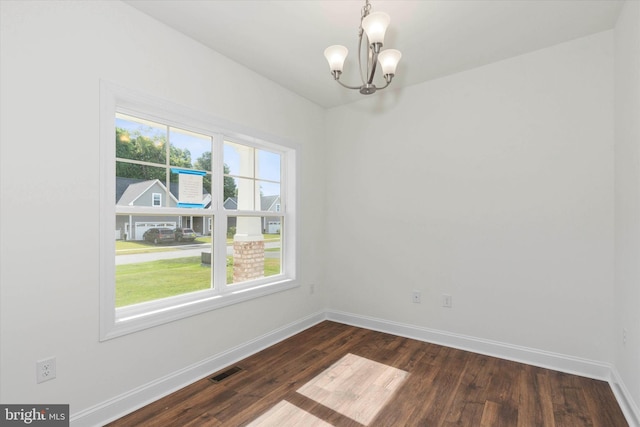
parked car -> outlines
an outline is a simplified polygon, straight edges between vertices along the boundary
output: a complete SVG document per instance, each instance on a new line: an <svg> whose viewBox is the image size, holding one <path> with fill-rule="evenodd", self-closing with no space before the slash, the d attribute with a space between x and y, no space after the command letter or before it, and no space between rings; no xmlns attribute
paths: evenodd
<svg viewBox="0 0 640 427"><path fill-rule="evenodd" d="M189 228L176 228L174 231L175 240L179 242L186 241L188 241L193 242L197 236L193 229Z"/></svg>
<svg viewBox="0 0 640 427"><path fill-rule="evenodd" d="M171 242L175 240L175 236L174 231L168 228L152 228L148 230L143 234L143 240L152 242L155 244L163 243L167 242Z"/></svg>

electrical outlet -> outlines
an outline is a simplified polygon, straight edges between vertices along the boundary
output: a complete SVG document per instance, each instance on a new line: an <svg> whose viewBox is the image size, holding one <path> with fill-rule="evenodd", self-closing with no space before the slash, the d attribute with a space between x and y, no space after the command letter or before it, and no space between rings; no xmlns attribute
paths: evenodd
<svg viewBox="0 0 640 427"><path fill-rule="evenodd" d="M310 294L313 295L315 294L315 284L310 284Z"/></svg>
<svg viewBox="0 0 640 427"><path fill-rule="evenodd" d="M54 356L50 358L41 360L36 362L36 379L37 383L40 383L56 378L56 360Z"/></svg>
<svg viewBox="0 0 640 427"><path fill-rule="evenodd" d="M415 303L421 303L421 292L419 291L413 291L412 294L412 302Z"/></svg>
<svg viewBox="0 0 640 427"><path fill-rule="evenodd" d="M452 296L447 294L443 294L442 297L442 307L448 308L452 308Z"/></svg>

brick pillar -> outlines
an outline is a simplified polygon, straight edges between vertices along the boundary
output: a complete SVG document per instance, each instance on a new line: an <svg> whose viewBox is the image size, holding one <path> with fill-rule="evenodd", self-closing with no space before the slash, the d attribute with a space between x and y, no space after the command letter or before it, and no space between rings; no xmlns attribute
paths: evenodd
<svg viewBox="0 0 640 427"><path fill-rule="evenodd" d="M261 217L238 216L236 222L236 233L234 237L233 284L262 277L264 276L264 239L262 234ZM254 181L249 179L239 179L237 183L237 194L238 210L260 210L260 194ZM239 168L241 176L253 177L257 168L257 161L254 148L237 144L236 149L239 156Z"/></svg>
<svg viewBox="0 0 640 427"><path fill-rule="evenodd" d="M264 276L264 240L254 240L252 241L234 241L233 276L233 283L237 283L253 279L259 278Z"/></svg>

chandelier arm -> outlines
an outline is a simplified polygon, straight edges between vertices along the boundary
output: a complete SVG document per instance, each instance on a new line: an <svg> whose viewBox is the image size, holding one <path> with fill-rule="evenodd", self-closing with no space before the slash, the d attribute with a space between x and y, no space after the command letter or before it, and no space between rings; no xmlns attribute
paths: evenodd
<svg viewBox="0 0 640 427"><path fill-rule="evenodd" d="M360 86L350 86L345 84L341 81L337 79L334 80L342 86L349 89L359 89L362 87Z"/></svg>
<svg viewBox="0 0 640 427"><path fill-rule="evenodd" d="M368 84L372 84L375 74L377 65L378 53L374 51L372 57L372 61L371 70L368 81Z"/></svg>
<svg viewBox="0 0 640 427"><path fill-rule="evenodd" d="M365 73L365 72L362 67L362 47L363 31L361 27L360 28L359 40L358 51L358 64L360 73L360 77L363 85L366 83L367 79ZM368 56L367 59L367 66L366 70L368 73Z"/></svg>
<svg viewBox="0 0 640 427"><path fill-rule="evenodd" d="M381 87L377 87L377 90L381 90L384 89L390 85L391 81L390 79L389 81L387 81L385 85Z"/></svg>
<svg viewBox="0 0 640 427"><path fill-rule="evenodd" d="M377 88L377 90L381 90L384 89L389 86L393 79L394 75L393 74L389 74L384 76L386 83L384 86Z"/></svg>

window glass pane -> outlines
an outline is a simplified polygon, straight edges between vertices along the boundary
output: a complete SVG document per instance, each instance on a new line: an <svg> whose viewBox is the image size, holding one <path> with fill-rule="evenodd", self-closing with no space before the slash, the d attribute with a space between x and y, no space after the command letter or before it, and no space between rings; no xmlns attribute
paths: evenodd
<svg viewBox="0 0 640 427"><path fill-rule="evenodd" d="M120 114L116 114L116 157L159 164L166 164L166 141L167 127L160 124Z"/></svg>
<svg viewBox="0 0 640 427"><path fill-rule="evenodd" d="M116 164L116 206L130 206L153 207L153 194L158 193L162 194L163 206L176 206L175 200L168 194L166 184L166 169L158 167L130 163L118 161Z"/></svg>
<svg viewBox="0 0 640 427"><path fill-rule="evenodd" d="M241 144L225 141L224 146L225 190L224 207L228 210L269 210L274 200L280 196L281 163L281 155L270 151L258 149Z"/></svg>
<svg viewBox="0 0 640 427"><path fill-rule="evenodd" d="M164 185L166 182L166 169L162 167L157 167L124 162L122 161L116 161L116 176L117 178L133 180L140 182L145 181L159 180Z"/></svg>
<svg viewBox="0 0 640 427"><path fill-rule="evenodd" d="M280 184L278 183L263 181L257 181L258 190L261 197L261 210L273 210L269 208L273 202L275 200L280 198Z"/></svg>
<svg viewBox="0 0 640 427"><path fill-rule="evenodd" d="M203 229L208 224L210 217L189 217L162 215L121 215L116 215L116 228L115 232L116 246L115 254L116 274L116 307L120 307L189 293L211 288L212 284L211 260L212 246L212 237L194 231Z"/></svg>
<svg viewBox="0 0 640 427"><path fill-rule="evenodd" d="M212 138L208 136L176 128L170 128L169 134L170 142L170 165L185 168L193 168L206 171L211 171L211 160Z"/></svg>
<svg viewBox="0 0 640 427"><path fill-rule="evenodd" d="M170 160L171 166L182 168L194 169L207 172L202 179L203 195L205 208L210 206L212 191L212 137L176 128L170 128L171 156ZM172 174L172 183L174 181Z"/></svg>
<svg viewBox="0 0 640 427"><path fill-rule="evenodd" d="M260 205L260 197L259 188L256 188L256 183L253 179L241 178L233 178L236 188L236 193L237 195L235 199L237 207L234 209L245 210L258 210Z"/></svg>
<svg viewBox="0 0 640 427"><path fill-rule="evenodd" d="M263 150L257 150L257 171L256 178L271 181L280 182L281 177L280 162L281 164L280 154L275 153Z"/></svg>
<svg viewBox="0 0 640 427"><path fill-rule="evenodd" d="M254 163L254 148L244 145L226 141L224 143L224 163L228 166L229 170L228 174L231 175L252 178L255 176Z"/></svg>
<svg viewBox="0 0 640 427"><path fill-rule="evenodd" d="M171 183L170 187L172 196L175 198L175 206L187 208L206 208L210 207L212 198L210 193L205 186L211 183L206 181L207 176L210 181L212 175L205 175L186 173L175 173L171 172Z"/></svg>
<svg viewBox="0 0 640 427"><path fill-rule="evenodd" d="M237 199L237 187L236 182L234 178L227 175L228 169L227 165L225 163L224 167L225 171L224 181L223 186L224 186L223 190L224 194L223 201L227 201L229 199Z"/></svg>
<svg viewBox="0 0 640 427"><path fill-rule="evenodd" d="M265 277L282 274L282 217L257 217L239 216L237 217L229 217L227 232L227 284L231 285Z"/></svg>
<svg viewBox="0 0 640 427"><path fill-rule="evenodd" d="M223 208L226 210L237 210L238 208L237 198L238 197L235 196L231 197L226 197L223 203ZM234 183L234 187L235 185L235 179L233 178L228 178Z"/></svg>
<svg viewBox="0 0 640 427"><path fill-rule="evenodd" d="M208 203L205 203L205 207L210 207L211 205L213 190L212 192L213 187L212 182L212 174L211 172L207 172L203 177L203 192Z"/></svg>

